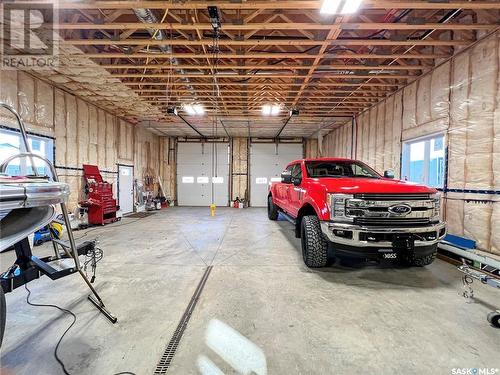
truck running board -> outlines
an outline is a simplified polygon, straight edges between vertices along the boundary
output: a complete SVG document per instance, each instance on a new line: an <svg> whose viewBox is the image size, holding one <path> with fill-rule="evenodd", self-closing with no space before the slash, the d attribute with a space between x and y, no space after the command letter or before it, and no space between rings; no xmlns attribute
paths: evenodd
<svg viewBox="0 0 500 375"><path fill-rule="evenodd" d="M286 213L281 210L279 210L279 212L284 218L290 222L295 225L296 224L296 220L292 217Z"/></svg>

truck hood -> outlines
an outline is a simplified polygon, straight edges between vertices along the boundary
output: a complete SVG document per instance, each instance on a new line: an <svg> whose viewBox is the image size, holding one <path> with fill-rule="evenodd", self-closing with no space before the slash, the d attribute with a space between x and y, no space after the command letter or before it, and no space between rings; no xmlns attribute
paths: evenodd
<svg viewBox="0 0 500 375"><path fill-rule="evenodd" d="M410 182L393 179L381 178L382 179L362 178L313 178L311 180L312 184L322 186L327 192L336 193L354 194L359 193L395 193L399 194L426 193L437 193L436 189L423 185Z"/></svg>

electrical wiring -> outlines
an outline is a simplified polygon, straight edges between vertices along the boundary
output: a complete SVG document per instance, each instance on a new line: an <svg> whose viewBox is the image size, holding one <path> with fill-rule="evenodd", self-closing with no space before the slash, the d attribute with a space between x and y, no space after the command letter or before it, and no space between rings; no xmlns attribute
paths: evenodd
<svg viewBox="0 0 500 375"><path fill-rule="evenodd" d="M90 280L91 284L95 281L96 275L96 270L97 264L103 257L103 253L102 249L96 247L92 250L90 250L85 254L85 258L83 266L83 269L87 277L87 269L89 265L90 265L92 272L92 276Z"/></svg>
<svg viewBox="0 0 500 375"><path fill-rule="evenodd" d="M314 49L320 47L318 46L313 46L301 52L300 53L304 54L309 52ZM268 65L276 65L288 59L289 58L283 58ZM255 75L263 69L257 69L252 71L247 75L251 75L253 76ZM235 82L239 83L243 83L246 82L252 78L253 77L249 77L244 79L235 81ZM268 53L267 51L253 51L255 52L259 52ZM265 69L265 67L262 68Z"/></svg>
<svg viewBox="0 0 500 375"><path fill-rule="evenodd" d="M64 374L70 375L64 363L59 356L58 351L61 343L64 338L69 331L75 324L77 319L75 314L69 310L53 304L45 304L35 303L30 301L31 291L26 284L24 284L25 288L28 293L26 297L26 301L28 305L35 307L49 307L57 309L62 312L71 316L72 317L72 321L70 325L66 329L63 333L58 340L54 350L53 354L56 360L59 364Z"/></svg>
<svg viewBox="0 0 500 375"><path fill-rule="evenodd" d="M54 349L53 354L56 360L60 366L62 370L65 375L71 375L71 374L66 367L66 365L63 361L59 355L59 349L62 342L64 338L74 325L76 324L77 318L76 314L70 310L66 309L54 304L45 304L32 302L30 299L32 292L28 287L26 282L24 286L27 292L26 301L27 304L34 307L47 307L54 308L72 317L72 321L70 325L66 328L62 335L60 336ZM113 374L114 375L137 375L133 372L129 371L125 371Z"/></svg>

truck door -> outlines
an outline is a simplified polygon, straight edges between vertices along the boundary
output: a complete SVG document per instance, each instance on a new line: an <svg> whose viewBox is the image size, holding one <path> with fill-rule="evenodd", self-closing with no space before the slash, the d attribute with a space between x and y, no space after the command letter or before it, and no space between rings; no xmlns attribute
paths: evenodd
<svg viewBox="0 0 500 375"><path fill-rule="evenodd" d="M302 182L302 168L301 163L297 163L299 164L294 164L291 172L292 176L292 184L289 185L288 194L288 198L290 210L292 215L296 217L300 208L302 204L303 195Z"/></svg>
<svg viewBox="0 0 500 375"><path fill-rule="evenodd" d="M278 201L281 208L288 212L290 211L288 195L288 191L291 185L292 184L283 183L283 182L277 185L277 201ZM284 171L291 172L293 165L289 165Z"/></svg>

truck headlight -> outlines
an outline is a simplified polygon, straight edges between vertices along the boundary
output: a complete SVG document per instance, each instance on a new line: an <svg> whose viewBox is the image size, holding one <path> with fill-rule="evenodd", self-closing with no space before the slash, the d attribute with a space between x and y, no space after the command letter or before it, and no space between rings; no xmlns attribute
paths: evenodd
<svg viewBox="0 0 500 375"><path fill-rule="evenodd" d="M327 193L327 200L330 212L330 219L337 221L345 221L352 222L354 218L346 216L346 207L348 200L353 198L353 195L345 194L335 194Z"/></svg>
<svg viewBox="0 0 500 375"><path fill-rule="evenodd" d="M441 208L441 193L436 193L431 195L431 198L434 203L433 213L431 219L433 221L438 221L440 220Z"/></svg>

